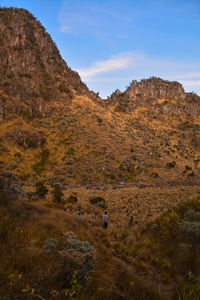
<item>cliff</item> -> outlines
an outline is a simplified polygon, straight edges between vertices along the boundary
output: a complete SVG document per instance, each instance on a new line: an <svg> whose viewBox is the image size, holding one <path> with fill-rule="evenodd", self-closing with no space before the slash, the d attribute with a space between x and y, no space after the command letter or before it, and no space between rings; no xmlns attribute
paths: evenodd
<svg viewBox="0 0 200 300"><path fill-rule="evenodd" d="M4 118L11 113L20 113L28 115L32 117L40 115L43 116L50 115L55 108L52 104L56 102L62 104L61 107L66 109L75 95L86 94L90 97L94 97L94 93L90 92L84 83L83 84L78 74L70 69L62 58L54 42L39 21L25 9L11 8L0 8L0 79L0 119Z"/></svg>

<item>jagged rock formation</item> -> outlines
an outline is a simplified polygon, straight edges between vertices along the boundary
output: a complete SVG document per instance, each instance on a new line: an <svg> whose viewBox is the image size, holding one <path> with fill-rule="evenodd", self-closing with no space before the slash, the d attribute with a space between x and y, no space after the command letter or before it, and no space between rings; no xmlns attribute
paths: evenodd
<svg viewBox="0 0 200 300"><path fill-rule="evenodd" d="M76 94L86 94L90 97L94 97L95 93L89 92L85 84L83 84L78 74L70 69L62 58L54 42L39 21L25 9L11 8L0 8L0 79L0 120L11 112L25 114L31 117L40 115L43 116L50 115L55 108L50 106L52 102L63 103L65 109L72 99Z"/></svg>
<svg viewBox="0 0 200 300"><path fill-rule="evenodd" d="M181 84L180 83L175 81L171 82L164 80L160 78L152 77L148 79L142 79L139 83L135 80L133 80L131 84L126 91L127 96L130 98L135 99L139 98L146 99L150 98L159 99L184 99L185 97L185 93L183 88Z"/></svg>
<svg viewBox="0 0 200 300"><path fill-rule="evenodd" d="M138 108L143 108L148 113L159 115L163 114L174 115L188 114L191 115L198 115L200 111L200 98L198 95L191 93L185 93L185 92L182 86L179 82L173 81L172 82L161 79L161 78L152 77L148 79L144 79L138 82L134 79L125 92L122 93L118 90L115 91L106 102L108 106L113 106L115 111L124 112L128 113L132 112Z"/></svg>

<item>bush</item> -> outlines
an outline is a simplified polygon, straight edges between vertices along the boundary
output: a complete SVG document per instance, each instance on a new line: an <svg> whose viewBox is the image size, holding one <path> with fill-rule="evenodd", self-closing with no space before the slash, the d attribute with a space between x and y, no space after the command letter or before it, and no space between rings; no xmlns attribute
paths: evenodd
<svg viewBox="0 0 200 300"><path fill-rule="evenodd" d="M46 240L43 246L43 250L44 254L51 254L56 252L58 245L58 240L54 238L50 238Z"/></svg>
<svg viewBox="0 0 200 300"><path fill-rule="evenodd" d="M71 147L70 147L67 152L68 155L74 155L75 153L75 149Z"/></svg>
<svg viewBox="0 0 200 300"><path fill-rule="evenodd" d="M199 299L200 291L200 276L195 276L190 272L189 271L189 276L188 280L184 285L180 292L178 294L178 299L186 300L193 299L195 300Z"/></svg>
<svg viewBox="0 0 200 300"><path fill-rule="evenodd" d="M153 172L151 175L152 178L158 178L159 176L157 172Z"/></svg>
<svg viewBox="0 0 200 300"><path fill-rule="evenodd" d="M192 242L193 247L194 247L200 244L200 222L191 222L185 221L181 223L180 222L179 228L179 232L183 234L186 238L187 239Z"/></svg>
<svg viewBox="0 0 200 300"><path fill-rule="evenodd" d="M192 210L188 210L184 216L184 220L191 222L200 222L200 212L199 212Z"/></svg>
<svg viewBox="0 0 200 300"><path fill-rule="evenodd" d="M185 170L192 170L192 167L191 167L187 165L185 166Z"/></svg>
<svg viewBox="0 0 200 300"><path fill-rule="evenodd" d="M72 203L76 203L78 201L78 197L74 195L70 195L68 199L68 202L74 204Z"/></svg>
<svg viewBox="0 0 200 300"><path fill-rule="evenodd" d="M174 161L166 163L166 167L170 168L174 168L176 166L176 162Z"/></svg>
<svg viewBox="0 0 200 300"><path fill-rule="evenodd" d="M105 208L106 204L105 206L105 199L103 197L97 196L99 197L94 197L89 199L89 200L92 205L101 206L103 208Z"/></svg>
<svg viewBox="0 0 200 300"><path fill-rule="evenodd" d="M85 282L92 274L95 266L97 262L96 263L95 257L94 246L89 243L91 242L86 241L82 241L77 238L74 234L75 233L65 233L63 239L63 250L62 248L61 254L65 259L69 266L70 264L72 268L68 267L68 273L70 269L73 273L76 269L78 273L77 276L78 281L81 283Z"/></svg>
<svg viewBox="0 0 200 300"><path fill-rule="evenodd" d="M40 196L41 197L45 197L45 196L48 192L48 190L46 186L41 182L37 182L36 185L36 194Z"/></svg>
<svg viewBox="0 0 200 300"><path fill-rule="evenodd" d="M40 171L41 173L44 169L49 157L50 153L51 152L47 149L42 149L42 152L40 154L41 158L39 162L33 165L33 168L38 175L40 175Z"/></svg>
<svg viewBox="0 0 200 300"><path fill-rule="evenodd" d="M57 203L63 203L63 197L62 199L63 195L63 194L62 192L59 184L56 184L54 187L52 192L53 196L53 201Z"/></svg>

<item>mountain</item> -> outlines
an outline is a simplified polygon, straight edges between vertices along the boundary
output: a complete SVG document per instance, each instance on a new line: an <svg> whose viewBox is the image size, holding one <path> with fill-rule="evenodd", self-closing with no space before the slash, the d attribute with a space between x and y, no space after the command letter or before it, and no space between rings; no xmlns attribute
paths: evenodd
<svg viewBox="0 0 200 300"><path fill-rule="evenodd" d="M89 91L76 72L72 71L62 59L55 44L40 23L27 10L12 8L1 8L0 28L1 32L0 55L1 62L0 107L2 121L1 126L2 171L11 171L20 178L26 178L26 182L30 184L40 179L44 180L50 184L56 180L65 185L86 186L93 189L101 185L102 189L111 184L114 188L126 186L145 187L172 185L176 186L197 184L199 177L199 158L200 136L199 125L200 97L194 94L186 93L179 82L171 82L154 77L132 82L126 91L122 93L118 90L106 100L102 100L93 92Z"/></svg>
<svg viewBox="0 0 200 300"><path fill-rule="evenodd" d="M159 235L154 239L153 233L157 232L166 236L166 243L178 243L178 239L172 239L170 234L189 208L193 210L198 208L196 202L178 210L172 209L167 215L166 210L185 202L199 192L200 160L200 97L192 93L186 93L181 84L153 77L138 82L134 80L124 92L116 91L106 100L102 100L83 83L78 74L70 69L60 55L54 42L39 21L25 9L9 8L1 8L0 13L0 155L0 203L1 207L0 238L0 245L4 254L0 260L3 270L0 274L3 284L0 293L4 300L9 291L10 297L26 297L24 293L31 297L37 291L39 298L58 297L57 299L66 299L63 293L71 293L70 297L76 294L81 287L75 284L76 270L68 274L65 267L72 257L79 256L80 261L72 261L68 267L77 266L83 271L81 264L90 269L94 267L93 248L87 242L82 244L80 240L87 240L95 246L97 259L96 280L88 281L81 275L77 278L85 288L85 299L131 299L136 292L138 299L170 299L180 286L187 273L194 269L195 263L183 271L180 266L184 260L185 255L181 252L179 266L173 256L174 261L162 250L168 248ZM101 216L105 208L108 210L110 223L108 232L101 230ZM156 251L159 252L161 264L154 258ZM186 246L182 241L177 245L179 251ZM87 264L87 248L91 265ZM129 225L129 220L132 215L134 222ZM172 276L177 265L176 278ZM58 185L62 193L53 188ZM66 254L73 253L67 260ZM79 250L72 249L75 244ZM68 231L74 233L62 235ZM159 221L154 220L160 215Z"/></svg>
<svg viewBox="0 0 200 300"><path fill-rule="evenodd" d="M5 8L0 8L0 18L1 22L0 33L0 61L1 67L0 74L1 78L0 89L1 113L1 118L6 117L10 112L29 115L32 117L40 115L45 116L51 114L51 109L56 110L54 103L59 103L59 108L66 109L71 102L72 98L76 95L84 94L94 98L94 93L90 92L80 79L78 74L70 69L62 58L54 42L39 21L25 9Z"/></svg>

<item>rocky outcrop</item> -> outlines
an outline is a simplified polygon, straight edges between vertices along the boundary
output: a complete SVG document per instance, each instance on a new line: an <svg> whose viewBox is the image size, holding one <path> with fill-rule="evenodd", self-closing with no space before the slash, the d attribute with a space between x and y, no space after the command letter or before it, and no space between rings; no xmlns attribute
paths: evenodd
<svg viewBox="0 0 200 300"><path fill-rule="evenodd" d="M160 78L152 77L148 78L150 79L142 79L141 81L133 80L129 87L127 88L125 92L121 93L118 89L110 96L109 101L113 102L117 99L122 97L126 97L126 99L132 100L147 99L151 100L152 99L174 99L178 100L185 99L186 95L184 90L182 86L179 82L173 81L172 82L164 80Z"/></svg>
<svg viewBox="0 0 200 300"><path fill-rule="evenodd" d="M159 116L163 114L174 115L180 116L181 115L192 115L194 116L200 114L200 98L198 95L191 93L185 93L184 89L180 83L175 81L170 82L156 77L152 77L148 79L144 79L139 82L134 79L125 92L122 93L118 90L115 91L106 102L108 106L114 107L114 110L120 112L129 113L139 108L143 110L143 113Z"/></svg>
<svg viewBox="0 0 200 300"><path fill-rule="evenodd" d="M52 110L55 110L55 106L50 103L58 103L63 104L62 109L67 107L76 94L86 94L90 97L94 97L94 93L90 92L86 86L81 80L78 74L70 69L62 58L54 42L39 21L25 9L11 8L0 8L0 75L1 79L0 84L0 119L4 118L10 114L15 113L19 114L23 113L27 114L31 117L43 117L52 113Z"/></svg>
<svg viewBox="0 0 200 300"><path fill-rule="evenodd" d="M44 146L46 144L46 140L42 131L38 131L34 130L30 131L26 130L21 130L23 129L16 128L6 133L5 137L3 137L7 140L12 140L16 141L17 144L25 148L36 148L40 146Z"/></svg>
<svg viewBox="0 0 200 300"><path fill-rule="evenodd" d="M182 86L179 82L174 81L170 82L170 81L163 80L160 78L152 77L148 79L144 79L139 82L135 80L132 81L132 82L126 91L126 95L130 98L135 99L139 98L146 99L150 98L159 99L176 99L176 100L185 98L185 94L184 90Z"/></svg>

